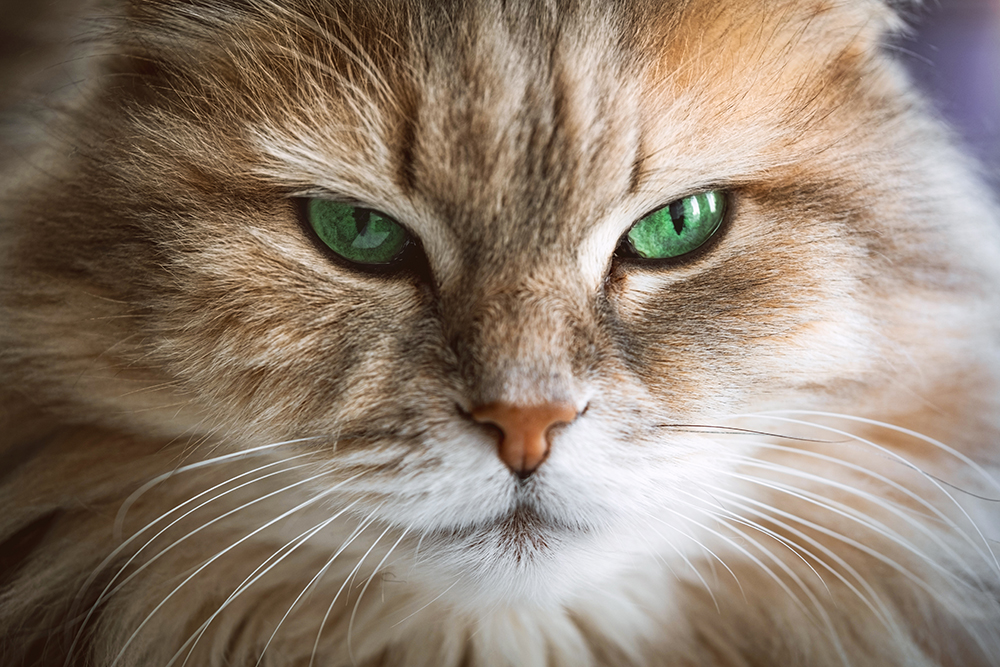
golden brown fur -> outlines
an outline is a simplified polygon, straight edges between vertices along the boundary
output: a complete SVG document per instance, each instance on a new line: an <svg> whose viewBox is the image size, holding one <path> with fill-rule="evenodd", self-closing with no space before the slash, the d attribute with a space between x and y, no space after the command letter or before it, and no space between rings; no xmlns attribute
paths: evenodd
<svg viewBox="0 0 1000 667"><path fill-rule="evenodd" d="M1000 232L995 204L881 45L902 24L894 9L874 0L671 1L135 0L94 8L78 81L43 122L8 121L0 236L0 663L45 666L635 665L994 665L1000 663L999 405ZM419 239L423 259L402 274L358 272L316 246L300 224L295 198L331 192L403 220ZM725 233L685 261L650 265L616 256L618 240L638 218L667 202L712 187L732 193ZM555 435L547 461L521 481L496 456L495 433L468 418L473 405L558 401L586 407Z"/></svg>

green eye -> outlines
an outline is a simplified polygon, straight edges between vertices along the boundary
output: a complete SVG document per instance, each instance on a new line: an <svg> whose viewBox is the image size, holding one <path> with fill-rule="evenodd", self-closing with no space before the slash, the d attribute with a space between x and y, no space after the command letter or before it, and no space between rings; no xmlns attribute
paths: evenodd
<svg viewBox="0 0 1000 667"><path fill-rule="evenodd" d="M390 218L373 210L323 199L314 198L307 201L305 206L307 220L317 235L331 250L349 261L366 265L381 265L388 264L399 258L408 244L411 236L402 226Z"/></svg>
<svg viewBox="0 0 1000 667"><path fill-rule="evenodd" d="M698 248L714 235L720 227L724 217L726 205L725 192L712 190L680 199L649 214L638 221L627 234L628 245L635 254L645 259L662 259L679 257Z"/></svg>

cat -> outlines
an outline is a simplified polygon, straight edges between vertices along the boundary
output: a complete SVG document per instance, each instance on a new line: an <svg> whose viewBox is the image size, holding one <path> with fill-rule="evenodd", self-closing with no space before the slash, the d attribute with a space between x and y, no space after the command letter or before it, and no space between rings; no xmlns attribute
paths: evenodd
<svg viewBox="0 0 1000 667"><path fill-rule="evenodd" d="M915 5L868 0L121 0L87 8L83 34L64 61L82 71L44 114L23 113L6 121L0 248L0 415L0 652L4 666L109 667L573 666L1000 665L1000 392L1000 217L994 200L892 56L890 45Z"/></svg>

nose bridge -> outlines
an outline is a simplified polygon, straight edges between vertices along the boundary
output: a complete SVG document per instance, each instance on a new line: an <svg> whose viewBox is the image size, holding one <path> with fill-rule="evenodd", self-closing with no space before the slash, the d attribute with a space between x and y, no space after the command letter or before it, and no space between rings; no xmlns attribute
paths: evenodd
<svg viewBox="0 0 1000 667"><path fill-rule="evenodd" d="M552 271L547 279L527 278L511 283L496 281L486 289L472 287L459 310L464 316L455 319L463 323L455 340L465 391L463 412L469 420L492 430L497 437L497 455L504 465L523 481L531 476L548 457L559 432L573 424L586 409L587 393L578 369L574 367L584 355L577 353L587 318L583 298L574 301L571 277Z"/></svg>
<svg viewBox="0 0 1000 667"><path fill-rule="evenodd" d="M506 402L523 405L555 401L573 402L574 376L571 361L574 341L573 310L561 290L546 282L523 282L493 288L476 301L461 335L466 379L473 395L469 397L478 403Z"/></svg>

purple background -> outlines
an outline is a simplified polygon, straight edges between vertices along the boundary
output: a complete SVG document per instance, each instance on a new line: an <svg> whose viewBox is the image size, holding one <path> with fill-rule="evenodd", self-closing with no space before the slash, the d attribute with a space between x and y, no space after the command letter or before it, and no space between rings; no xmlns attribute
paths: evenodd
<svg viewBox="0 0 1000 667"><path fill-rule="evenodd" d="M983 164L987 177L996 186L1000 186L1000 0L928 0L915 16L916 34L899 40L896 45L918 84L931 95L938 110L955 128L970 150Z"/></svg>

